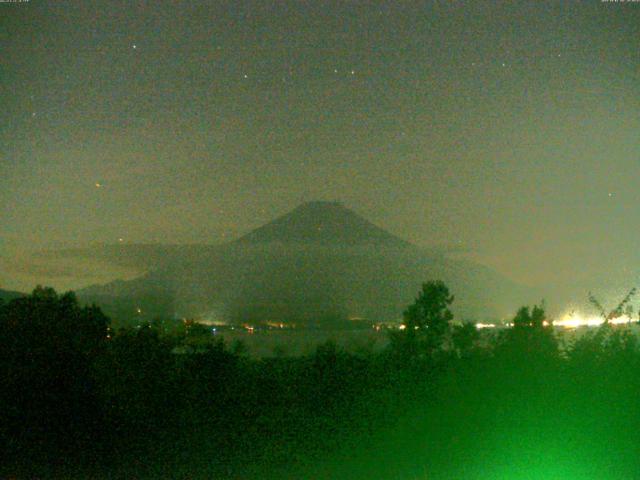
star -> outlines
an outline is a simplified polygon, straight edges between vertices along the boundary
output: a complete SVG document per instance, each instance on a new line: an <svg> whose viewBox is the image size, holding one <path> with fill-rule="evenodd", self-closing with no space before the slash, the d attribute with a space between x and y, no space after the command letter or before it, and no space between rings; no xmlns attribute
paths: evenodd
<svg viewBox="0 0 640 480"><path fill-rule="evenodd" d="M133 49L137 49L137 45L135 44L133 44L132 47Z"/></svg>

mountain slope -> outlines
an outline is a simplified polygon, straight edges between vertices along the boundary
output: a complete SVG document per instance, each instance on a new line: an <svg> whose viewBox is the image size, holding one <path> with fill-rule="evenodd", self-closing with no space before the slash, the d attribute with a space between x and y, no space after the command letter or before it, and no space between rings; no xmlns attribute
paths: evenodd
<svg viewBox="0 0 640 480"><path fill-rule="evenodd" d="M4 290L0 289L0 300L5 302L9 302L11 300L25 296L26 295L20 292Z"/></svg>
<svg viewBox="0 0 640 480"><path fill-rule="evenodd" d="M412 301L422 282L433 279L444 280L456 296L455 311L460 317L481 319L500 317L511 313L525 299L526 291L487 268L470 262L447 259L443 256L430 254L374 225L346 207L334 202L309 202L228 244L210 248L177 247L144 276L131 281L92 287L79 292L81 298L98 302L111 314L118 305L118 315L140 311L147 313L205 317L211 320L238 322L288 321L299 324L320 324L357 317L378 321L398 320L405 306Z"/></svg>
<svg viewBox="0 0 640 480"><path fill-rule="evenodd" d="M309 243L346 246L367 245L401 248L408 247L409 243L394 236L337 202L313 201L301 205L292 211L247 234L235 242L239 244L265 244L273 242L278 242L286 244L297 243Z"/></svg>

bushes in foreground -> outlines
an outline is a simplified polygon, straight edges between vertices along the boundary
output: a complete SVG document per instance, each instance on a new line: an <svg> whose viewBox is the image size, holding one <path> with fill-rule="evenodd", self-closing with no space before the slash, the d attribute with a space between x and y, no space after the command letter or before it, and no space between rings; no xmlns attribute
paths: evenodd
<svg viewBox="0 0 640 480"><path fill-rule="evenodd" d="M439 286L420 296L404 315L410 328L395 334L388 351L355 355L326 342L310 357L250 359L218 342L195 354L174 354L177 339L165 337L151 327L110 332L107 318L96 308L80 307L73 294L58 295L50 289L38 289L31 295L0 306L0 374L4 387L0 394L0 439L3 445L0 476L23 478L418 478L441 479L534 478L632 478L640 468L635 448L640 438L640 409L635 405L640 393L640 352L636 338L628 328L607 325L584 335L562 350L551 327L547 326L542 308L521 309L514 319L514 327L489 336L467 326L451 327L447 309L453 298ZM437 293L442 301L429 303Z"/></svg>

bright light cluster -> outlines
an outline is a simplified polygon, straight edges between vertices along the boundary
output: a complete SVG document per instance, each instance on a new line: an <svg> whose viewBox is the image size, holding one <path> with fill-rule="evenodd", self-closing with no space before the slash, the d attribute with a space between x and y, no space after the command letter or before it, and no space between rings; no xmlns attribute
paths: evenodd
<svg viewBox="0 0 640 480"><path fill-rule="evenodd" d="M494 328L497 326L494 324L476 323L476 328L479 329L490 328Z"/></svg>
<svg viewBox="0 0 640 480"><path fill-rule="evenodd" d="M555 321L553 325L566 328L577 328L583 326L587 326L592 327L601 325L604 321L602 317L598 316L585 316L577 312L571 312L566 314L560 319ZM612 324L625 324L635 321L626 315L621 316L609 321Z"/></svg>

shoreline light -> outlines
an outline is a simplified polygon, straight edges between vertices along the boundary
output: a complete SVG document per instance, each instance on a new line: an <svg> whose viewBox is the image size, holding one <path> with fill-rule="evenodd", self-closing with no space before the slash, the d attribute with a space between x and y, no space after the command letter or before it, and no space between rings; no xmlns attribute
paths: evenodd
<svg viewBox="0 0 640 480"><path fill-rule="evenodd" d="M593 315L589 316L585 316L577 312L571 312L566 314L558 320L553 323L556 326L567 328L576 328L584 326L593 327L601 325L605 322L602 317ZM609 320L610 324L618 325L632 323L636 322L627 315L622 315L619 317Z"/></svg>

